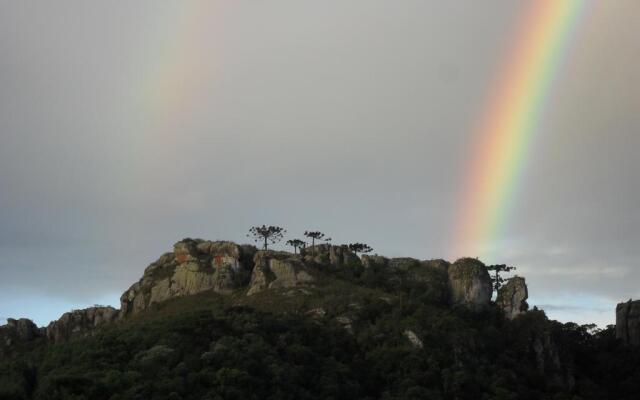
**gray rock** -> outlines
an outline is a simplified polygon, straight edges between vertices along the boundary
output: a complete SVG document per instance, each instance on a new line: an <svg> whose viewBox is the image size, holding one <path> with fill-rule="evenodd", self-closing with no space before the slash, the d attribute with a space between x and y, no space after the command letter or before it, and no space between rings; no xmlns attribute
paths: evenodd
<svg viewBox="0 0 640 400"><path fill-rule="evenodd" d="M469 258L463 258L448 267L448 277L450 292L450 299L453 304L463 304L473 308L478 308L483 307L489 304L492 294L492 281L485 265L477 259Z"/></svg>
<svg viewBox="0 0 640 400"><path fill-rule="evenodd" d="M312 247L308 247L301 251L304 261L324 265L330 265L334 267L350 266L361 262L357 255L350 250L345 244L340 246L325 244L320 244Z"/></svg>
<svg viewBox="0 0 640 400"><path fill-rule="evenodd" d="M81 310L76 310L64 314L56 321L51 322L46 329L46 335L49 341L56 343L66 342L74 337L79 337L91 335L98 327L115 322L118 318L119 311L111 307L94 307Z"/></svg>
<svg viewBox="0 0 640 400"><path fill-rule="evenodd" d="M388 267L392 269L403 270L409 270L416 267L420 266L420 261L413 258L404 257L402 258L393 258L388 261Z"/></svg>
<svg viewBox="0 0 640 400"><path fill-rule="evenodd" d="M415 348L420 349L424 348L424 345L422 340L418 337L414 331L410 330L404 330L403 334L411 343Z"/></svg>
<svg viewBox="0 0 640 400"><path fill-rule="evenodd" d="M361 258L363 266L368 269L373 268L379 269L388 267L389 260L385 257L377 255L363 255Z"/></svg>
<svg viewBox="0 0 640 400"><path fill-rule="evenodd" d="M13 346L19 343L26 343L37 339L43 336L43 330L39 328L29 319L10 319L7 320L7 324L0 327L0 356L10 351Z"/></svg>
<svg viewBox="0 0 640 400"><path fill-rule="evenodd" d="M640 300L634 301L630 300L627 302L618 304L616 308L616 337L626 343L631 345L638 346L640 345Z"/></svg>
<svg viewBox="0 0 640 400"><path fill-rule="evenodd" d="M211 290L220 293L229 293L247 284L251 275L251 268L256 248L248 245L240 246L232 242L222 241L215 242L198 239L184 239L174 245L174 251L165 254L146 268L143 277L123 294L121 298L122 317L140 312L152 305L176 297L191 295Z"/></svg>
<svg viewBox="0 0 640 400"><path fill-rule="evenodd" d="M22 318L17 320L13 319L7 319L7 326L12 329L15 334L16 339L23 341L30 341L40 336L40 331L38 327L29 319Z"/></svg>
<svg viewBox="0 0 640 400"><path fill-rule="evenodd" d="M331 265L336 267L353 265L360 264L361 262L357 255L350 250L347 246L344 245L340 246L330 246L329 251L329 260Z"/></svg>
<svg viewBox="0 0 640 400"><path fill-rule="evenodd" d="M292 288L307 285L315 280L299 257L293 255L285 252L265 251L260 251L255 255L254 260L255 265L252 274L247 295L252 295L266 289L283 288Z"/></svg>
<svg viewBox="0 0 640 400"><path fill-rule="evenodd" d="M510 279L499 289L496 300L496 304L504 311L505 315L508 319L513 319L528 310L528 305L526 301L528 297L528 291L527 286L523 277L517 277L517 276Z"/></svg>
<svg viewBox="0 0 640 400"><path fill-rule="evenodd" d="M434 259L430 260L427 260L421 261L421 265L426 268L429 268L445 274L448 273L448 269L450 265L450 263L442 259Z"/></svg>

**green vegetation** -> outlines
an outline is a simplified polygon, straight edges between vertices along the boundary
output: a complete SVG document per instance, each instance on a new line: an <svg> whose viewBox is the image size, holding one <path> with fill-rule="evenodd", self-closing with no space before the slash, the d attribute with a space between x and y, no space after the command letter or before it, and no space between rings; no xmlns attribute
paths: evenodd
<svg viewBox="0 0 640 400"><path fill-rule="evenodd" d="M185 399L383 399L387 400L416 399L504 400L509 399L635 399L640 389L640 353L615 341L612 328L597 332L593 327L549 322L542 311L534 310L508 322L494 306L480 312L447 305L444 271L434 265L405 263L393 268L364 268L358 262L339 269L318 268L312 272L317 279L311 287L270 289L247 297L242 290L230 295L208 293L169 300L89 337L54 346L38 342L0 361L0 399L62 400ZM408 339L407 331L414 332L424 345L417 346Z"/></svg>

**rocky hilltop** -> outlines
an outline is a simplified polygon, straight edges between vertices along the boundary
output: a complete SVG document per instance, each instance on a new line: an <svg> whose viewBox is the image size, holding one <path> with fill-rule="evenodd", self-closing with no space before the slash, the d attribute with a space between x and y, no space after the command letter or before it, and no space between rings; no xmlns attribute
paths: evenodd
<svg viewBox="0 0 640 400"><path fill-rule="evenodd" d="M492 301L495 283L482 261L465 257L454 262L355 254L349 247L324 244L305 248L298 254L282 251L263 250L227 241L184 239L144 269L143 276L122 294L120 308L98 306L68 312L41 329L28 319L10 319L0 330L0 399L134 398L167 399L269 398L272 393L288 393L284 398L391 399L441 398L445 399L506 398L575 399L626 398L636 390L634 371L640 359L635 347L640 346L640 301L621 303L617 309L617 327L594 332L592 327L549 320L542 310L529 310L527 285L523 277L516 276L503 282Z"/></svg>
<svg viewBox="0 0 640 400"><path fill-rule="evenodd" d="M172 251L164 254L146 268L141 278L122 294L120 310L109 307L94 307L68 312L45 328L39 328L29 319L9 319L8 324L0 327L0 348L4 353L17 343L42 340L54 343L64 342L76 337L91 335L101 327L127 318L168 300L210 291L225 295L239 292L249 297L265 290L313 286L319 271L357 268L394 271L391 280L421 282L438 289L442 299L452 305L465 306L473 310L480 310L490 305L493 290L492 281L485 265L477 259L464 258L452 263L442 260L420 260L412 258L388 258L377 255L364 255L360 258L346 247L322 244L304 249L300 254L278 251L262 251L251 245L241 245L228 241L211 241L187 238L176 243ZM495 303L510 320L528 311L528 290L524 277L513 277L499 289ZM618 304L616 312L616 337L631 345L640 345L640 300Z"/></svg>
<svg viewBox="0 0 640 400"><path fill-rule="evenodd" d="M131 314L135 314L154 304L176 297L191 295L210 290L220 293L229 293L248 284L253 266L253 258L257 251L254 246L245 245L241 246L231 242L224 241L216 242L200 240L186 239L174 244L174 251L163 255L145 269L143 277L129 288L121 297L121 316L125 317Z"/></svg>
<svg viewBox="0 0 640 400"><path fill-rule="evenodd" d="M176 243L172 252L165 253L145 269L142 278L123 293L119 310L109 307L95 307L66 313L46 328L38 328L29 319L10 320L7 325L0 327L0 342L6 350L14 343L41 339L56 343L67 341L72 338L90 335L100 327L129 317L167 300L209 291L224 294L241 292L248 296L271 289L312 286L316 279L314 275L324 268L335 269L343 268L386 269L404 274L404 279L419 281L428 280L435 287L444 288L445 296L452 305L463 305L477 310L490 304L492 291L491 280L484 264L478 260L469 258L462 259L451 264L443 260L419 260L411 258L390 258L364 255L360 258L345 246L334 246L323 244L307 248L300 255L279 251L260 251L253 245L241 245L228 241L211 241L187 238ZM527 309L514 303L522 300L521 296L500 296L500 305L511 318ZM517 279L517 291L526 293L526 286L522 277Z"/></svg>

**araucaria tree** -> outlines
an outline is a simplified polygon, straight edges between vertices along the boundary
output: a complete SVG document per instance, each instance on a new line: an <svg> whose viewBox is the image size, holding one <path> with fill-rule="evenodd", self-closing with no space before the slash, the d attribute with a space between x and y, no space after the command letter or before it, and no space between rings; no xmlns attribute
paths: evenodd
<svg viewBox="0 0 640 400"><path fill-rule="evenodd" d="M369 246L367 244L361 243L353 243L348 245L349 250L353 251L357 256L358 253L365 254L371 252L373 249Z"/></svg>
<svg viewBox="0 0 640 400"><path fill-rule="evenodd" d="M268 250L268 244L274 244L280 241L283 237L286 232L283 228L276 226L264 226L255 226L249 229L250 234L247 234L247 237L252 237L256 243L260 241L263 243L263 250Z"/></svg>
<svg viewBox="0 0 640 400"><path fill-rule="evenodd" d="M298 248L303 249L306 244L307 243L302 240L298 239L292 239L294 240L289 240L285 243L288 245L292 246L294 249L294 254L298 254L297 253Z"/></svg>
<svg viewBox="0 0 640 400"><path fill-rule="evenodd" d="M509 272L516 269L516 268L512 266L508 266L504 264L499 264L497 265L491 265L486 268L492 275L492 281L493 289L497 292L500 288L505 280L499 273L505 272Z"/></svg>
<svg viewBox="0 0 640 400"><path fill-rule="evenodd" d="M305 231L304 235L307 237L311 238L312 242L313 254L315 257L315 241L317 240L321 240L324 238L325 234L318 231Z"/></svg>

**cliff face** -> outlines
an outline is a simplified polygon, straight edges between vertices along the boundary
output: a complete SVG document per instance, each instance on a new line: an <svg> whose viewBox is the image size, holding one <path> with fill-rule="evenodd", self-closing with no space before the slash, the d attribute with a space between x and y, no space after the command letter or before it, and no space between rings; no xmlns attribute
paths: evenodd
<svg viewBox="0 0 640 400"><path fill-rule="evenodd" d="M254 246L240 246L231 242L215 242L199 240L186 239L175 244L173 252L165 254L156 261L147 267L141 280L130 287L121 297L121 306L122 316L138 313L151 305L176 297L195 294L205 291L212 290L221 293L229 293L247 284L249 279L253 263L252 258L256 251Z"/></svg>
<svg viewBox="0 0 640 400"><path fill-rule="evenodd" d="M499 289L496 300L497 305L503 310L507 318L512 319L525 312L528 310L528 305L526 301L528 297L528 290L524 278L520 277L515 277L508 280L506 284Z"/></svg>
<svg viewBox="0 0 640 400"><path fill-rule="evenodd" d="M259 251L253 246L236 244L232 242L185 239L175 244L172 252L166 253L146 268L141 279L122 294L120 311L110 307L95 307L66 313L46 328L39 328L29 320L10 320L7 325L0 327L0 346L6 348L20 342L27 342L41 337L53 343L65 342L73 338L92 335L99 327L127 318L144 310L155 304L174 298L210 291L225 294L244 290L248 296L270 289L303 287L316 285L318 281L317 273L345 267L353 272L362 267L365 273L383 272L377 276L385 276L383 286L393 292L411 290L416 296L443 304L447 303L464 305L474 308L487 306L491 297L491 281L486 268L480 261L473 259L462 259L452 264L442 260L431 260L423 261L412 258L390 258L363 255L361 260L345 246L319 245L308 249L300 255L275 251ZM522 305L526 296L526 286L517 279L506 285L500 300L509 318L525 310Z"/></svg>
<svg viewBox="0 0 640 400"><path fill-rule="evenodd" d="M111 323L118 319L119 311L111 307L93 307L81 310L76 310L63 314L61 318L56 321L51 322L46 329L46 335L48 340L55 343L67 341L73 337L87 336L94 332L100 326Z"/></svg>
<svg viewBox="0 0 640 400"><path fill-rule="evenodd" d="M628 302L618 304L616 308L616 337L629 344L636 346L640 346L640 300L633 301L629 300Z"/></svg>
<svg viewBox="0 0 640 400"><path fill-rule="evenodd" d="M212 393L225 397L265 398L281 389L292 390L290 375L281 371L306 371L296 382L302 390L291 395L304 398L313 382L319 398L499 398L632 398L636 397L595 391L593 382L603 379L613 387L629 387L628 371L637 369L637 350L611 341L611 330L591 335L585 327L551 321L539 310L526 311L528 291L524 278L511 278L500 290L495 304L491 304L491 281L485 265L474 259L461 259L452 264L442 260L421 260L413 258L387 258L376 255L356 259L342 247L320 246L316 255L299 255L276 251L258 251L252 246L189 239L181 241L146 269L141 279L123 294L122 310L102 306L66 313L43 329L28 320L12 320L0 329L0 398L31 398L1 391L3 386L26 387L20 380L27 377L33 385L26 391L46 396L59 390L59 399L74 397L98 398L128 398L144 387L159 389L146 397L203 399ZM640 301L618 305L618 336L630 344L640 343ZM238 390L255 386L256 378L265 393ZM343 390L353 384L371 385L360 391ZM337 388L335 393L321 392L328 387ZM148 306L167 301L161 308ZM16 367L25 368L8 377ZM180 393L164 393L180 387ZM223 392L231 383L233 391ZM532 391L518 392L530 386Z"/></svg>
<svg viewBox="0 0 640 400"><path fill-rule="evenodd" d="M254 266L247 295L251 295L267 289L280 288L288 288L302 286L311 284L314 280L308 269L299 257L292 256L289 252L259 251L254 258Z"/></svg>
<svg viewBox="0 0 640 400"><path fill-rule="evenodd" d="M486 267L483 263L476 259L468 258L463 258L448 267L448 276L450 288L450 296L452 304L463 304L475 308L487 306L490 302L492 294L492 282Z"/></svg>
<svg viewBox="0 0 640 400"><path fill-rule="evenodd" d="M329 265L333 267L340 267L354 264L359 264L360 260L353 252L349 250L347 246L339 246L324 244L320 244L312 247L308 247L300 251L305 262L323 265Z"/></svg>
<svg viewBox="0 0 640 400"><path fill-rule="evenodd" d="M0 354L3 354L17 344L29 342L44 336L44 330L37 327L30 319L8 319L6 325L0 326Z"/></svg>

